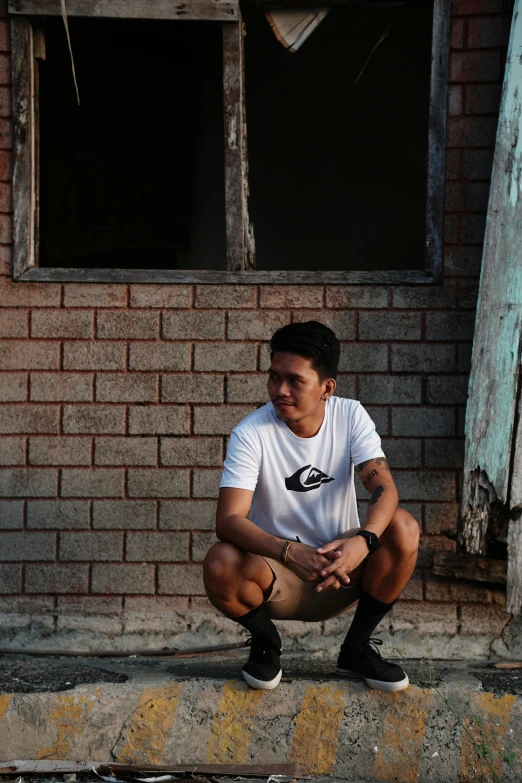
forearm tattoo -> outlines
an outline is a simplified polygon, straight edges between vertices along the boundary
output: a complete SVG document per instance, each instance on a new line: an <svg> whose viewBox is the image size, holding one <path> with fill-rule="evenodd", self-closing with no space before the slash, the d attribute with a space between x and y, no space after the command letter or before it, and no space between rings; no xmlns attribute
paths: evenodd
<svg viewBox="0 0 522 783"><path fill-rule="evenodd" d="M378 485L375 489L372 494L369 503L369 507L377 502L384 491L384 489L382 485Z"/></svg>

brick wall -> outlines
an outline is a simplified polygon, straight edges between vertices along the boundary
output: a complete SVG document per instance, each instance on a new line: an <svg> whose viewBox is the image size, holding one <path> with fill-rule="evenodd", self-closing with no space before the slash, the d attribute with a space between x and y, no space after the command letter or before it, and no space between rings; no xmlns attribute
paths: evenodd
<svg viewBox="0 0 522 783"><path fill-rule="evenodd" d="M429 571L434 551L453 550L462 459L465 404L489 182L511 5L503 0L454 0L451 36L444 279L441 287L201 286L37 284L11 283L9 31L6 19L0 23L0 451L0 613L7 640L15 644L48 644L113 646L111 635L125 632L127 645L170 643L185 644L233 637L236 627L215 615L203 595L200 562L213 539L214 508L226 438L234 424L265 401L266 342L275 329L291 320L318 319L333 327L343 343L339 393L362 400L375 420L391 462L403 505L414 513L423 531L418 570L391 617L392 638L418 650L428 636L439 654L482 654L508 621L500 591L434 578ZM291 643L321 648L323 634L341 634L347 618L313 626L286 623Z"/></svg>

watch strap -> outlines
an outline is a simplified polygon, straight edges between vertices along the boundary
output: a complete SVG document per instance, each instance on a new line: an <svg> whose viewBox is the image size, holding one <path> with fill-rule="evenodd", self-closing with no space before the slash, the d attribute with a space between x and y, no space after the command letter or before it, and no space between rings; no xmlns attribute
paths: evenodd
<svg viewBox="0 0 522 783"><path fill-rule="evenodd" d="M359 535L365 538L370 554L374 552L378 549L379 545L379 539L377 535L367 530L361 529L354 535Z"/></svg>

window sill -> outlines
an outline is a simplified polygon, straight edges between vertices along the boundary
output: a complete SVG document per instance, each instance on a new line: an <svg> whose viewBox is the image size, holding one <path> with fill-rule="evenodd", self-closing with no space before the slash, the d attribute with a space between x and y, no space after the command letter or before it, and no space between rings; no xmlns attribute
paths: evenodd
<svg viewBox="0 0 522 783"><path fill-rule="evenodd" d="M332 285L360 285L437 284L442 282L441 278L421 270L357 271L257 271L234 272L207 270L149 270L113 269L43 268L30 268L14 279L18 282L128 283L159 284L227 284Z"/></svg>

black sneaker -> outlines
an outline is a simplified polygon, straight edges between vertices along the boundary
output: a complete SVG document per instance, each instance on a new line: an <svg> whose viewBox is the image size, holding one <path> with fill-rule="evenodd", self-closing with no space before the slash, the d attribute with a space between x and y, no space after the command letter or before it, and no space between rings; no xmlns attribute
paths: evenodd
<svg viewBox="0 0 522 783"><path fill-rule="evenodd" d="M370 688L391 692L403 690L409 685L409 679L406 673L396 664L383 659L377 649L377 645L382 645L382 640L373 638L365 642L359 643L349 647L341 646L340 652L337 663L337 673L341 675L355 673L361 676Z"/></svg>
<svg viewBox="0 0 522 783"><path fill-rule="evenodd" d="M280 663L281 648L272 641L263 637L252 637L249 643L251 648L249 659L242 670L243 677L249 686L255 689L260 689L269 690L277 687L282 677L282 671Z"/></svg>

